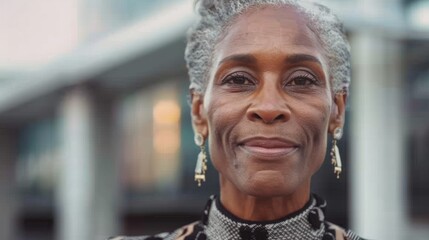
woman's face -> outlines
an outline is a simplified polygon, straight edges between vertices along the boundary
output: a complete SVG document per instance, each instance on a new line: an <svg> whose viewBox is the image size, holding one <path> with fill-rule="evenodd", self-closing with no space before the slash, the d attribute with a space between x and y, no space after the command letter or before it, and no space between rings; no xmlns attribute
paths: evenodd
<svg viewBox="0 0 429 240"><path fill-rule="evenodd" d="M215 49L210 74L210 79L204 96L193 94L192 105L193 122L195 130L208 137L211 160L221 176L221 184L231 184L241 192L255 196L275 196L288 195L297 191L308 190L311 176L318 170L325 157L327 134L343 124L344 106L345 97L332 95L329 78L327 61L317 36L308 28L306 19L292 8L265 7L255 10L251 10L235 19Z"/></svg>

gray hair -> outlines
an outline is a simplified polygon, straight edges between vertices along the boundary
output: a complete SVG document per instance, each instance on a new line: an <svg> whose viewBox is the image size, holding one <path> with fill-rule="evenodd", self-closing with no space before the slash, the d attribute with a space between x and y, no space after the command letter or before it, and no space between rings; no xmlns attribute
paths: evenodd
<svg viewBox="0 0 429 240"><path fill-rule="evenodd" d="M292 7L305 16L309 22L308 27L316 33L324 50L328 61L332 90L336 93L347 93L349 88L351 67L350 60L350 47L345 35L344 27L337 17L326 7L319 4L306 2L295 0L196 0L197 8L199 16L198 20L189 31L185 55L188 71L190 78L190 89L203 94L208 84L212 56L216 45L228 27L236 17L252 8L263 5L286 6Z"/></svg>

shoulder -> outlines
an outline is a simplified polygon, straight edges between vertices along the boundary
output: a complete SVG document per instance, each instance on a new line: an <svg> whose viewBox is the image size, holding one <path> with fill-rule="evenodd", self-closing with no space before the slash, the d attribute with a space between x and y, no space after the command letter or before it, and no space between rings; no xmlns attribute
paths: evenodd
<svg viewBox="0 0 429 240"><path fill-rule="evenodd" d="M326 231L329 232L332 237L332 239L339 240L363 240L365 239L361 238L356 234L350 230L345 229L335 224L329 222L325 222L327 223L327 227Z"/></svg>
<svg viewBox="0 0 429 240"><path fill-rule="evenodd" d="M154 235L150 236L149 235L141 236L129 237L131 236L120 236L108 238L107 240L182 240L186 238L184 237L187 237L198 234L202 229L200 229L199 222L196 222L189 224L178 229L170 233L167 232Z"/></svg>

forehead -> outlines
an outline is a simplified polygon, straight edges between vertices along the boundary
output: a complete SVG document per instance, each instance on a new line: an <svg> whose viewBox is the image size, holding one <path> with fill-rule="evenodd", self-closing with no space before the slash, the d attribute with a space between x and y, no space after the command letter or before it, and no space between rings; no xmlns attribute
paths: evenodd
<svg viewBox="0 0 429 240"><path fill-rule="evenodd" d="M321 56L323 51L317 36L308 26L308 21L304 15L298 12L292 7L263 6L249 10L234 20L227 30L225 34L218 44L215 51L219 58L234 54L242 54L264 52L268 52L273 51L285 55L297 53L304 53Z"/></svg>

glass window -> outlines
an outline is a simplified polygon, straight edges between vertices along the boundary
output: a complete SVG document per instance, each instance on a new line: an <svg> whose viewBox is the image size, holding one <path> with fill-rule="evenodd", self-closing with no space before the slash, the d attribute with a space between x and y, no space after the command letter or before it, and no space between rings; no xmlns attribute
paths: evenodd
<svg viewBox="0 0 429 240"><path fill-rule="evenodd" d="M188 83L171 81L143 88L132 94L125 97L120 106L120 126L122 137L122 151L121 155L122 169L121 180L125 191L133 196L166 195L178 196L188 194L201 194L205 195L217 193L218 183L217 173L210 164L206 182L204 183L204 187L197 191L197 184L193 181L195 164L199 149L194 143L190 114L190 108L187 101Z"/></svg>
<svg viewBox="0 0 429 240"><path fill-rule="evenodd" d="M60 157L57 119L53 118L47 118L32 122L21 130L19 138L19 156L17 166L17 183L23 194L30 194L30 196L47 195L52 194L55 188L58 177L60 162Z"/></svg>
<svg viewBox="0 0 429 240"><path fill-rule="evenodd" d="M405 85L406 93L406 101L407 123L408 127L407 136L408 149L406 158L408 166L409 208L410 212L414 219L424 219L429 217L429 208L427 204L429 201L429 161L428 161L429 151L429 71L427 70L429 66L429 61L427 57L427 50L429 50L429 43L421 41L408 42L406 49L407 58L406 65L406 77L407 81Z"/></svg>

